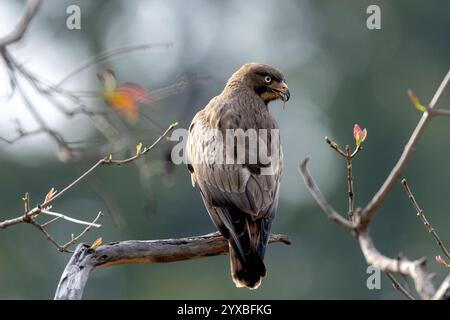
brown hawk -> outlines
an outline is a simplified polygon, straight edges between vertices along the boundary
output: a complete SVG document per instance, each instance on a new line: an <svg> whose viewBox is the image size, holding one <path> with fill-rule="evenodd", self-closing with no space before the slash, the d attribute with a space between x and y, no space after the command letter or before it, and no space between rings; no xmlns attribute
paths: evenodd
<svg viewBox="0 0 450 320"><path fill-rule="evenodd" d="M268 102L279 99L285 102L289 99L290 94L283 75L274 68L264 64L250 63L243 66L231 76L221 94L213 98L204 109L196 114L189 128L189 134L187 142L186 155L193 185L198 187L210 217L229 244L232 278L237 287L257 288L266 274L266 269L263 260L270 233L271 225L277 210L279 187L282 171L282 154L278 131L278 124L269 112ZM251 132L240 137L236 132ZM234 134L230 140L228 134Z"/></svg>

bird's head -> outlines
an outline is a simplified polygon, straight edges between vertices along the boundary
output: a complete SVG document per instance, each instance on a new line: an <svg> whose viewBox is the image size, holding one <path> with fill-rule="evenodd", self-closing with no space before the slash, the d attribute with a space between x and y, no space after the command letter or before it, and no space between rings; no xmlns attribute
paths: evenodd
<svg viewBox="0 0 450 320"><path fill-rule="evenodd" d="M271 101L277 100L279 99L285 102L289 100L290 96L289 89L281 72L274 68L268 65L256 63L249 63L244 65L237 71L233 74L228 83L240 83L248 87L256 93L267 104Z"/></svg>

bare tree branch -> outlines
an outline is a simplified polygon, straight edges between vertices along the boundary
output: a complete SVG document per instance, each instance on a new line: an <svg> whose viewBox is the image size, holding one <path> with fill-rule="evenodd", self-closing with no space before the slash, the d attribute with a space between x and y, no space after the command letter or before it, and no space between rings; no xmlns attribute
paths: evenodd
<svg viewBox="0 0 450 320"><path fill-rule="evenodd" d="M138 159L153 149L162 139L164 137L175 127L179 124L177 122L172 124L171 124L161 136L160 135L156 141L151 145L142 149L142 151L138 153L134 156L123 160L104 159L102 164L110 165L111 164L120 165L127 164L134 161Z"/></svg>
<svg viewBox="0 0 450 320"><path fill-rule="evenodd" d="M369 224L377 209L384 201L392 188L398 179L411 156L413 151L429 122L432 117L433 113L429 111L423 113L422 117L417 125L404 149L404 151L386 179L383 184L364 209L362 213L361 228L365 228ZM433 110L446 88L450 80L450 70L449 70L440 85L433 97L429 105L428 110Z"/></svg>
<svg viewBox="0 0 450 320"><path fill-rule="evenodd" d="M47 131L42 129L37 129L35 130L30 131L26 132L22 132L24 131L19 132L17 136L11 139L7 139L2 137L0 137L0 140L8 144L13 144L22 139L27 137L36 135L44 133L47 133Z"/></svg>
<svg viewBox="0 0 450 320"><path fill-rule="evenodd" d="M411 300L415 300L413 296L400 284L390 272L386 271L385 273L388 278L391 282L393 287L398 291L404 295L407 299Z"/></svg>
<svg viewBox="0 0 450 320"><path fill-rule="evenodd" d="M353 152L350 151L350 146L346 144L345 151L341 150L338 144L334 141L327 137L325 137L325 141L332 149L336 151L336 153L345 159L347 167L347 173L348 195L348 216L350 221L353 222L354 210L354 200L353 179L352 164L352 160L362 149L361 144L358 144Z"/></svg>
<svg viewBox="0 0 450 320"><path fill-rule="evenodd" d="M376 211L383 202L390 192L394 184L398 180L418 141L431 118L439 115L434 109L450 80L450 70L449 70L412 134L400 158L378 191L363 210L356 210L353 222L346 221L340 214L333 209L321 192L307 169L308 157L300 163L300 170L306 185L318 204L330 219L338 224L343 226L350 230L356 235L359 245L367 263L385 272L393 283L394 287L404 294L405 293L390 273L395 273L409 277L414 281L415 289L422 299L442 298L448 293L450 286L450 276L448 276L437 291L432 282L433 275L426 272L425 267L426 259L410 260L406 258L394 259L385 256L376 249L370 236L368 228ZM404 180L405 189L420 217L447 257L448 252L426 219ZM338 144L326 137L326 143L340 155L345 158L349 159L349 150L343 151L339 148ZM349 177L351 173L347 163L347 172ZM349 207L353 204L349 198Z"/></svg>
<svg viewBox="0 0 450 320"><path fill-rule="evenodd" d="M386 257L379 252L374 245L367 231L356 233L362 251L367 263L376 267L383 271L398 273L409 276L413 279L417 290L420 296L429 299L434 295L434 288L430 278L431 276L424 271L424 264L422 260L414 261L410 261L404 258L399 260ZM355 232L357 225L346 220L337 212L329 204L316 185L307 168L308 157L300 164L300 171L308 188L319 205L331 220ZM355 223L360 221L357 214Z"/></svg>
<svg viewBox="0 0 450 320"><path fill-rule="evenodd" d="M21 223L28 222L27 220L29 217L28 215L24 215L16 218L5 220L1 222L0 223L0 229L5 229L8 227Z"/></svg>
<svg viewBox="0 0 450 320"><path fill-rule="evenodd" d="M340 155L345 158L347 157L346 153L340 149L339 145L334 141L332 140L327 137L325 137L325 142L334 150Z"/></svg>
<svg viewBox="0 0 450 320"><path fill-rule="evenodd" d="M100 160L75 180L58 193L53 197L40 206L46 206L48 205L57 199L63 196L67 191L71 189L88 176L100 166L103 165L109 165L114 164L119 165L131 163L133 161L138 159L153 149L172 129L178 125L178 123L174 123L169 126L164 133L161 134L150 146L146 147L138 154L130 158L122 160L113 160L106 157Z"/></svg>
<svg viewBox="0 0 450 320"><path fill-rule="evenodd" d="M349 146L347 144L346 149L346 156L347 174L348 196L348 214L349 220L353 222L354 208L354 199L353 180L352 159ZM359 147L356 149L360 149Z"/></svg>
<svg viewBox="0 0 450 320"><path fill-rule="evenodd" d="M37 12L42 2L41 0L28 0L25 8L25 12L12 32L0 39L0 52L8 45L21 40L21 39L27 30L30 23Z"/></svg>
<svg viewBox="0 0 450 320"><path fill-rule="evenodd" d="M431 279L432 275L425 271L425 259L411 261L405 258L401 259L395 259L389 258L380 253L375 247L371 238L367 231L359 234L357 238L362 252L368 264L374 266L382 271L386 271L394 273L397 273L411 277L413 279L417 293L424 299L431 299L435 293L435 289Z"/></svg>
<svg viewBox="0 0 450 320"><path fill-rule="evenodd" d="M404 188L406 193L417 213L417 215L434 239L441 250L448 259L450 259L450 255L449 252L433 227L429 222L426 217L423 210L421 209L414 196L408 184L406 179L404 178L401 182Z"/></svg>
<svg viewBox="0 0 450 320"><path fill-rule="evenodd" d="M58 250L62 252L62 247L48 232L42 225L38 223L32 218L30 218L27 222L29 223L36 228L44 235L46 239L54 245Z"/></svg>
<svg viewBox="0 0 450 320"><path fill-rule="evenodd" d="M433 298L433 300L441 300L450 299L450 274L448 274L444 280L441 285L436 292L436 293Z"/></svg>
<svg viewBox="0 0 450 320"><path fill-rule="evenodd" d="M440 109L437 109L433 110L432 114L434 115L432 116L450 116L450 110Z"/></svg>
<svg viewBox="0 0 450 320"><path fill-rule="evenodd" d="M77 74L84 70L110 58L120 56L135 51L139 51L157 48L169 48L174 45L169 42L165 43L152 43L130 46L118 48L113 50L101 53L86 61L69 73L55 85L55 88L60 88L70 79Z"/></svg>
<svg viewBox="0 0 450 320"><path fill-rule="evenodd" d="M82 298L83 291L91 272L97 269L116 265L131 264L142 264L163 263L203 258L218 255L222 255L228 253L228 242L217 232L208 235L177 239L139 241L135 240L123 241L102 245L94 250L84 244L79 244L66 267L62 275L54 297L57 300L78 300ZM279 242L290 244L288 237L284 235L279 235L275 234L270 236L270 243Z"/></svg>
<svg viewBox="0 0 450 320"><path fill-rule="evenodd" d="M41 212L41 213L59 218L78 224L82 225L86 225L86 226L99 228L102 226L101 225L90 222L85 221L77 219L75 219L63 214L54 212L47 210L42 209Z"/></svg>
<svg viewBox="0 0 450 320"><path fill-rule="evenodd" d="M92 227L101 227L95 222L103 215L99 213L92 223L72 218L62 214L50 211L51 205L53 202L60 198L79 183L85 179L101 165L117 165L128 164L150 152L178 123L174 123L167 128L150 146L146 147L134 156L124 160L113 160L108 157L101 159L67 186L57 193L46 198L43 203L39 204L30 210L29 203L29 198L28 193L25 195L24 200L25 206L24 215L16 218L3 221L0 222L0 229L4 229L11 226L21 223L29 223L31 224L44 234L47 240L54 244L60 251L66 251L69 246L73 244L85 234ZM60 219L64 219L79 224L88 225L80 234L64 245L59 245L55 239L46 231L44 227ZM35 219L35 218L42 214L55 216L57 217L40 225Z"/></svg>
<svg viewBox="0 0 450 320"><path fill-rule="evenodd" d="M58 147L66 150L70 150L70 147L66 143L60 134L56 132L50 128L45 120L38 111L26 94L21 85L16 74L16 70L15 66L16 64L13 59L10 55L6 49L2 51L2 55L7 65L10 70L10 76L12 80L15 84L16 89L17 89L24 104L39 126L38 132L39 131L45 132L57 143Z"/></svg>
<svg viewBox="0 0 450 320"><path fill-rule="evenodd" d="M96 222L104 215L100 212L99 212L95 219L81 232L78 235L78 236L73 237L71 240L62 246L62 250L60 251L65 251L73 244L74 244L86 234L91 228L91 227L96 226Z"/></svg>
<svg viewBox="0 0 450 320"><path fill-rule="evenodd" d="M74 187L92 173L96 169L101 165L109 165L113 164L118 165L127 164L141 157L150 151L178 124L174 123L169 126L164 133L157 138L150 146L144 148L142 152L130 158L123 160L113 160L106 158L108 157L102 159L97 162L91 167L67 186L53 196L42 203L31 209L22 216L12 219L7 220L0 222L0 228L3 229L16 224L24 222L28 219L36 216L40 214L44 208L48 207L52 203L56 200L60 198L68 191Z"/></svg>

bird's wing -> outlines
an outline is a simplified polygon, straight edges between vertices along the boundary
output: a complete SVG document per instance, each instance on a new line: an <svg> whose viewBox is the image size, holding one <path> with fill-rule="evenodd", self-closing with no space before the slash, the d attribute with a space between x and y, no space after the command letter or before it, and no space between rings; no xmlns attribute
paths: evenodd
<svg viewBox="0 0 450 320"><path fill-rule="evenodd" d="M204 109L195 116L189 129L186 153L193 184L198 185L205 199L208 203L217 207L226 206L233 206L255 218L264 217L268 209L278 196L278 187L280 182L282 170L282 156L281 147L279 156L272 155L263 162L271 164L272 174L261 174L261 169L268 169L268 165L258 164L225 164L224 155L220 137L216 136L217 131L214 127L214 121ZM225 114L220 121L230 122L229 115ZM222 163L215 161L221 157Z"/></svg>

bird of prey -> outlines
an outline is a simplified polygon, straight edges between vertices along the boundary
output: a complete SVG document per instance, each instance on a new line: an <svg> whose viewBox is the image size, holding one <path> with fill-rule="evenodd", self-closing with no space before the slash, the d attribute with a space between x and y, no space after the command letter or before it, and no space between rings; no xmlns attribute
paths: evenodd
<svg viewBox="0 0 450 320"><path fill-rule="evenodd" d="M186 155L193 186L197 186L210 217L224 238L228 239L232 279L237 287L258 288L266 274L266 270L263 260L270 234L271 226L277 210L280 181L282 173L282 152L279 138L273 135L278 132L278 124L269 112L268 107L269 102L276 100L288 101L290 96L289 90L283 75L273 67L264 64L250 63L244 65L231 76L221 94L213 98L204 109L198 112L190 125L186 148ZM238 149L235 144L230 148L229 141L237 142L237 138L226 140L227 134L238 131L246 132L250 129L267 133L257 139L257 148L251 148L249 140L251 135L244 137L244 161L239 161ZM232 160L214 161L231 154ZM270 166L270 174L262 172ZM265 153L259 150L268 150Z"/></svg>

